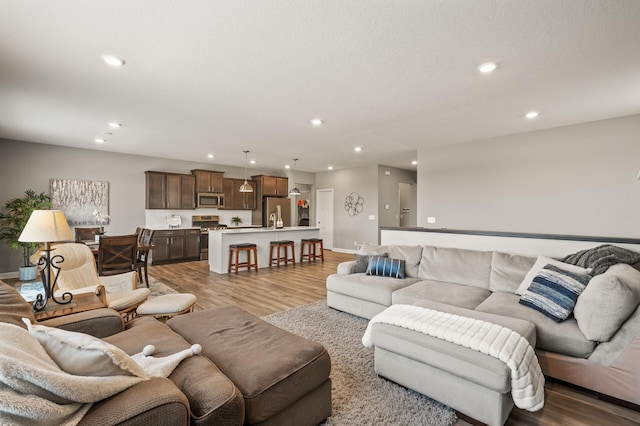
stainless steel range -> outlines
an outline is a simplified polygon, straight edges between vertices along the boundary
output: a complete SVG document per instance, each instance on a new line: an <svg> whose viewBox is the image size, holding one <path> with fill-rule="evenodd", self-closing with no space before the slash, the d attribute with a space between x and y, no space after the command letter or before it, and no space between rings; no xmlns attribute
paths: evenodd
<svg viewBox="0 0 640 426"><path fill-rule="evenodd" d="M200 227L201 231L200 260L208 260L209 254L209 240L208 236L209 230L214 230L227 229L227 225L221 224L219 222L219 216L215 215L194 215L192 218L192 226L196 227Z"/></svg>

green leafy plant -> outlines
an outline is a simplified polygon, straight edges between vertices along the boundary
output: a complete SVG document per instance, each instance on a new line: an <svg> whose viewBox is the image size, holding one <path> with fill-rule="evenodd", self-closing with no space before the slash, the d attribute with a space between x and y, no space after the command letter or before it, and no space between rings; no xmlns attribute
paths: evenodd
<svg viewBox="0 0 640 426"><path fill-rule="evenodd" d="M26 190L24 197L11 199L5 203L5 212L0 214L0 240L5 240L11 248L16 249L22 248L23 252L23 266L30 266L30 257L38 246L38 243L29 243L17 241L19 238L31 214L35 210L45 210L51 208L50 196L43 192L39 194L32 190Z"/></svg>
<svg viewBox="0 0 640 426"><path fill-rule="evenodd" d="M238 226L241 222L242 224L242 219L238 216L235 216L231 218L231 222L236 226Z"/></svg>

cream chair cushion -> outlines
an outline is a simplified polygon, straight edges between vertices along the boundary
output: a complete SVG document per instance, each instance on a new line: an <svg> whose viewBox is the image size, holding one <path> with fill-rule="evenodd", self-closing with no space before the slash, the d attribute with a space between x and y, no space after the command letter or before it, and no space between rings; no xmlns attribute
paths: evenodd
<svg viewBox="0 0 640 426"><path fill-rule="evenodd" d="M57 285L60 290L71 290L100 285L101 283L98 277L95 265L95 258L89 247L83 244L71 243L63 243L55 246L51 256L61 255L65 260L59 264L61 270L52 269L55 274L57 271Z"/></svg>
<svg viewBox="0 0 640 426"><path fill-rule="evenodd" d="M107 299L107 306L112 309L119 311L138 304L142 302L147 299L150 294L150 290L145 288L142 288L122 293L107 293L106 297Z"/></svg>

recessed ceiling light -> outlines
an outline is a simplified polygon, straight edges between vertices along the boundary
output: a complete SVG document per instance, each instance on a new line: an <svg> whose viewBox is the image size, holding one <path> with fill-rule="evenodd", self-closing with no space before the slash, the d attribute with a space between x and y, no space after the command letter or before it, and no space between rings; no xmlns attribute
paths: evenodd
<svg viewBox="0 0 640 426"><path fill-rule="evenodd" d="M333 170L333 166L328 166L328 170Z"/></svg>
<svg viewBox="0 0 640 426"><path fill-rule="evenodd" d="M290 169L290 165L288 164L286 164L285 167L285 169Z"/></svg>
<svg viewBox="0 0 640 426"><path fill-rule="evenodd" d="M496 63L492 62L486 62L488 63L481 64L478 68L478 70L482 73L490 73L494 71L498 66Z"/></svg>
<svg viewBox="0 0 640 426"><path fill-rule="evenodd" d="M122 127L122 124L117 122L110 122L108 123L110 127L114 128L118 128Z"/></svg>
<svg viewBox="0 0 640 426"><path fill-rule="evenodd" d="M214 154L208 154L207 157L211 159L215 158L214 157Z"/></svg>
<svg viewBox="0 0 640 426"><path fill-rule="evenodd" d="M256 164L256 160L250 160L250 164Z"/></svg>
<svg viewBox="0 0 640 426"><path fill-rule="evenodd" d="M415 160L414 160L410 163L413 165L417 165L419 163Z"/></svg>
<svg viewBox="0 0 640 426"><path fill-rule="evenodd" d="M539 112L537 111L530 111L525 114L525 117L528 119L533 119L539 116Z"/></svg>
<svg viewBox="0 0 640 426"><path fill-rule="evenodd" d="M105 139L100 138L96 138L93 140L97 143L101 143L100 144L105 142Z"/></svg>
<svg viewBox="0 0 640 426"><path fill-rule="evenodd" d="M357 146L357 147L354 148L355 153L356 152L360 152L362 151L362 147Z"/></svg>
<svg viewBox="0 0 640 426"><path fill-rule="evenodd" d="M119 67L125 64L127 62L122 58L117 57L113 55L104 54L106 55L101 55L101 59L107 64L114 67Z"/></svg>
<svg viewBox="0 0 640 426"><path fill-rule="evenodd" d="M311 123L315 126L319 126L323 124L323 122L322 120L318 118L315 118L311 120Z"/></svg>

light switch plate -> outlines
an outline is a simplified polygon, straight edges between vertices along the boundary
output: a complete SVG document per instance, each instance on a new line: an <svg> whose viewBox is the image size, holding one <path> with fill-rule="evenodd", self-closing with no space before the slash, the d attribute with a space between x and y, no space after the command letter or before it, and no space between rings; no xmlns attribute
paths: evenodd
<svg viewBox="0 0 640 426"><path fill-rule="evenodd" d="M436 222L436 218L434 217L428 217L427 220L427 222L431 224L435 224Z"/></svg>
<svg viewBox="0 0 640 426"><path fill-rule="evenodd" d="M368 219L372 221L375 220L375 215L370 215L369 214Z"/></svg>

